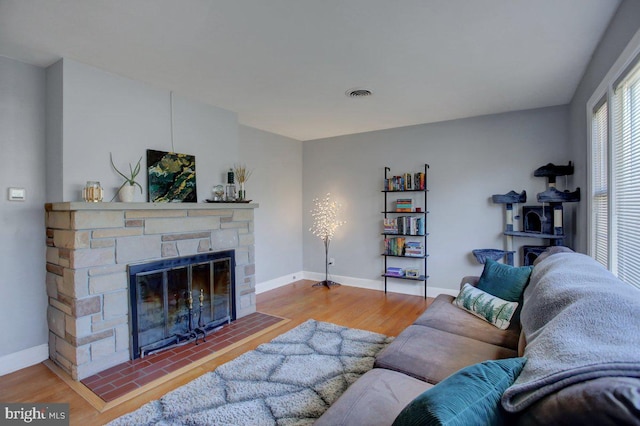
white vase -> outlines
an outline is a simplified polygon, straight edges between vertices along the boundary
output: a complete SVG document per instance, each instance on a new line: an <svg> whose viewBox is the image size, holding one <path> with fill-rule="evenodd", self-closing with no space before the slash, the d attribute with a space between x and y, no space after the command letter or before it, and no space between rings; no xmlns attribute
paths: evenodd
<svg viewBox="0 0 640 426"><path fill-rule="evenodd" d="M121 202L133 202L135 193L135 186L126 184L119 190L118 195L118 197Z"/></svg>

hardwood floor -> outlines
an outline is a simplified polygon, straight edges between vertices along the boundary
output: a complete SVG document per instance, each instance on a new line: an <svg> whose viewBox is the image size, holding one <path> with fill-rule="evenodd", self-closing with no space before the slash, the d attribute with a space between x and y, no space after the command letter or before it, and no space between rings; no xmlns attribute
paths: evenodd
<svg viewBox="0 0 640 426"><path fill-rule="evenodd" d="M156 388L102 413L98 411L70 388L42 363L4 376L0 378L0 402L27 402L70 403L70 425L94 425L103 424L121 415L134 410L149 401L157 399L167 392L184 384L228 361L246 352L309 319L330 322L349 327L368 330L392 336L396 335L415 320L426 308L431 301L420 296L413 296L362 289L344 286L329 289L310 287L313 282L302 280L257 296L257 307L258 311L291 319L289 323L251 341Z"/></svg>

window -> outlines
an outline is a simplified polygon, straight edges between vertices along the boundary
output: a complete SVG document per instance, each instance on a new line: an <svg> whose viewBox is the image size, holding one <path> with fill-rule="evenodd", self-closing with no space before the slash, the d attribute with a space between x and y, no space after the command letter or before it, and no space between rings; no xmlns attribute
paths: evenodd
<svg viewBox="0 0 640 426"><path fill-rule="evenodd" d="M590 226L591 234L590 245L591 255L625 282L640 287L640 61L636 60L621 73L607 88L606 92L591 110L591 127Z"/></svg>
<svg viewBox="0 0 640 426"><path fill-rule="evenodd" d="M608 157L607 153L608 147L608 104L604 98L593 113L592 120L592 195L591 213L593 219L592 234L592 254L595 259L602 264L607 267L609 266L609 226L608 165Z"/></svg>

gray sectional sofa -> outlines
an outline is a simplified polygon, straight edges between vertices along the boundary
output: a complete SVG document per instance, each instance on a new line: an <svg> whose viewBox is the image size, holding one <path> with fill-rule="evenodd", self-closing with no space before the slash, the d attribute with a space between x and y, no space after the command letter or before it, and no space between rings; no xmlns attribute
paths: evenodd
<svg viewBox="0 0 640 426"><path fill-rule="evenodd" d="M523 296L521 306L508 328L502 330L453 304L454 297L440 294L422 315L377 356L374 367L355 382L314 424L321 426L391 425L405 407L416 398L462 368L485 361L525 356L526 363L515 382L503 395L498 407L506 423L529 425L572 424L640 424L640 291L620 281L589 257L572 252L568 249L553 247L538 258ZM478 277L465 277L461 283L478 284Z"/></svg>

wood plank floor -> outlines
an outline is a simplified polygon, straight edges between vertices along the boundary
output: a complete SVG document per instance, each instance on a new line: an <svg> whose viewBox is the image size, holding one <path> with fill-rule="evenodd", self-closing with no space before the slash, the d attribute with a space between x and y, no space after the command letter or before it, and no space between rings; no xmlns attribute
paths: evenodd
<svg viewBox="0 0 640 426"><path fill-rule="evenodd" d="M368 330L392 336L396 335L415 320L426 308L431 301L420 296L411 296L343 286L330 289L311 287L312 282L302 280L257 296L257 309L261 312L291 319L289 323L270 332L180 376L107 411L100 413L71 389L42 363L4 376L0 378L0 402L21 402L70 403L70 425L96 425L103 424L121 415L134 410L149 401L157 399L167 392L184 384L228 361L244 353L311 318L350 327Z"/></svg>

